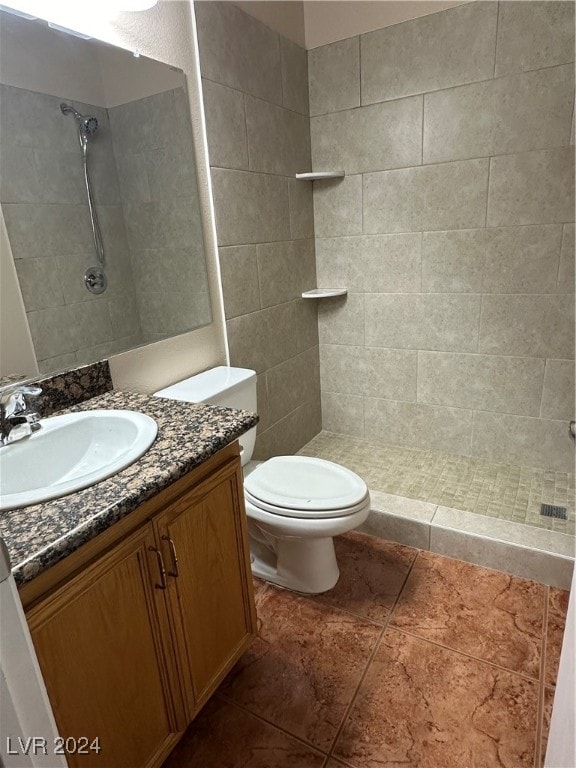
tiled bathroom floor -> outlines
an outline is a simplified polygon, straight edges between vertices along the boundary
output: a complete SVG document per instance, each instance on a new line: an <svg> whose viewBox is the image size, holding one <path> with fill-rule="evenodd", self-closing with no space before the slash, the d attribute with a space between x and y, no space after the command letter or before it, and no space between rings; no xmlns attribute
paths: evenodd
<svg viewBox="0 0 576 768"><path fill-rule="evenodd" d="M358 533L351 533L336 540L341 576L336 588L323 596L303 596L260 583L255 585L260 637L237 664L165 764L164 768L477 768L540 768L543 759L569 593L533 582Z"/></svg>
<svg viewBox="0 0 576 768"><path fill-rule="evenodd" d="M542 470L452 454L406 448L333 433L322 432L301 449L299 453L341 463L361 476L371 490L383 492L547 529L571 535L575 535L575 478L573 474ZM540 516L541 502L568 507L568 521Z"/></svg>

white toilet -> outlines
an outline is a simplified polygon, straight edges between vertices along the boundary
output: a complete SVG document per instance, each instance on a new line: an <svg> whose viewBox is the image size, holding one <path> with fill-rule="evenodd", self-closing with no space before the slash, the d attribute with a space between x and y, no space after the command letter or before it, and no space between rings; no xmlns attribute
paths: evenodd
<svg viewBox="0 0 576 768"><path fill-rule="evenodd" d="M305 456L285 456L273 457L262 463L250 462L257 432L254 427L240 438L242 465L244 469L245 502L249 528L252 570L255 575L265 580L296 591L313 594L324 592L332 588L338 580L339 574L332 537L356 528L366 520L370 509L369 491L363 480L353 472L335 463ZM210 370L159 391L155 395L171 399L257 411L256 394L256 374L252 370L222 366Z"/></svg>

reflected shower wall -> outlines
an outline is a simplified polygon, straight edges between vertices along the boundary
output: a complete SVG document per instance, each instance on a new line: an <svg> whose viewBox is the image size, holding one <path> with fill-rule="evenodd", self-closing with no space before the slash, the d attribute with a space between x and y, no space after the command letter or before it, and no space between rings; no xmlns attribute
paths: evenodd
<svg viewBox="0 0 576 768"><path fill-rule="evenodd" d="M182 87L107 109L92 104L70 102L79 112L96 116L100 129L91 144L88 161L105 250L108 287L102 295L91 294L84 285L85 269L98 263L93 243L76 128L59 110L62 98L1 84L2 115L0 148L2 167L1 202L40 371L48 372L106 357L123 350L188 331L212 321L198 202L187 96Z"/></svg>
<svg viewBox="0 0 576 768"><path fill-rule="evenodd" d="M101 358L143 342L117 173L107 109L91 104L72 102L77 111L96 116L100 126L97 139L90 146L90 162L95 198L107 254L109 284L106 293L99 296L89 293L84 284L84 271L96 262L76 128L60 111L61 98L3 84L0 88L2 107L0 114L0 161L2 168L0 199L40 371L51 371Z"/></svg>
<svg viewBox="0 0 576 768"><path fill-rule="evenodd" d="M210 300L206 289L207 277L203 246L202 224L197 196L195 165L190 160L192 141L187 98L184 88L178 88L108 109L129 245L140 320L144 342L152 342L211 322Z"/></svg>

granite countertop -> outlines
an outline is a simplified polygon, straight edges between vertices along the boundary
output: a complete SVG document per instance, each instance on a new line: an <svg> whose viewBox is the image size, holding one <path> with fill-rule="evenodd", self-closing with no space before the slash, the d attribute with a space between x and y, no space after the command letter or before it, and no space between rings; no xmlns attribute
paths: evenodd
<svg viewBox="0 0 576 768"><path fill-rule="evenodd" d="M140 394L115 391L92 398L64 412L97 409L124 409L140 411L152 417L158 424L158 435L149 450L133 464L115 475L93 486L58 499L18 509L0 512L0 535L6 542L16 583L20 586L55 564L197 466L257 424L257 414L226 408L186 403Z"/></svg>

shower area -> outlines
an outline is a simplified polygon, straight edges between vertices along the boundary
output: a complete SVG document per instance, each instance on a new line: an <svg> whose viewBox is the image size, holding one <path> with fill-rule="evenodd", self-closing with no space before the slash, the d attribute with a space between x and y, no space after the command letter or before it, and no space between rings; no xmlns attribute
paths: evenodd
<svg viewBox="0 0 576 768"><path fill-rule="evenodd" d="M418 536L404 541L428 548L436 523L515 545L501 556L522 560L526 547L574 556L574 442L568 425L575 417L574 390L574 2L472 2L332 42L317 42L304 51L280 35L282 89L274 90L274 67L264 67L278 43L276 33L225 3L197 3L200 50L231 363L258 370L260 420L257 457L298 452L343 463L364 478L372 492L375 513L371 530L390 537L403 516ZM301 292L312 288L348 290L345 296L304 300ZM341 177L305 181L294 177L303 171ZM229 60L219 60L217 50L224 39ZM264 215L251 217L251 202ZM285 204L281 184L289 188Z"/></svg>

